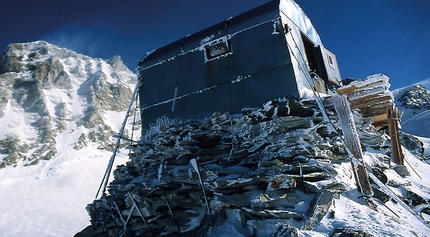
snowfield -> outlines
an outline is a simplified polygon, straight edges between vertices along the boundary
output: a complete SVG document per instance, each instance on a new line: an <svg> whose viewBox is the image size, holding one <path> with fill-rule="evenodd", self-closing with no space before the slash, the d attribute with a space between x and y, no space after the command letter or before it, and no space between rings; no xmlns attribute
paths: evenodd
<svg viewBox="0 0 430 237"><path fill-rule="evenodd" d="M363 208L364 203L364 199L360 198L361 194L355 189L354 179L350 175L350 164L344 163L339 166L334 168L339 172L343 172L336 177L344 177L338 181L344 183L349 180L351 190L334 199L333 206L335 218L330 219L325 216L315 231L327 233L336 228L341 227L351 227L359 229L368 230L376 236L428 236L429 231L428 218L423 219L418 215L399 203L388 202L384 205L376 199L371 200L377 207L377 212L369 208ZM430 200L430 190L426 187L430 187L430 180L425 178L430 171L430 166L417 158L405 149L406 153L405 157L407 166L410 171L410 175L406 179L399 176L396 172L391 172L394 170L388 170L385 174L389 180L392 180L399 184L408 183L408 189ZM366 165L378 163L377 154L366 152L364 153ZM405 191L401 185L399 188L390 187L391 192L400 195L405 195ZM419 214L421 206L416 208Z"/></svg>
<svg viewBox="0 0 430 237"><path fill-rule="evenodd" d="M100 106L113 100L122 107L120 100L128 97L136 82L136 75L123 65L120 57L116 56L108 60L95 59L40 41L20 44L11 44L2 56L2 72L0 76L0 83L6 90L2 97L0 108L0 148L0 163L11 153L18 155L4 168L0 168L0 226L0 236L72 236L89 225L89 217L84 207L94 199L112 153L108 149L116 140L110 134L116 134L119 130L127 108L116 108L115 105ZM117 157L117 164L127 161L127 151L123 150ZM41 148L48 148L43 151L50 160L34 154ZM122 98L114 98L111 89L115 90ZM39 138L46 134L44 141ZM21 147L31 147L22 151ZM37 124L46 124L38 127Z"/></svg>
<svg viewBox="0 0 430 237"><path fill-rule="evenodd" d="M111 153L99 150L94 147L87 147L77 152L61 154L48 161L42 162L34 166L27 166L7 167L0 170L0 213L2 213L0 220L0 236L72 236L89 225L89 217L85 209L86 205L94 199L107 165ZM117 155L116 164L125 163L128 158L126 151Z"/></svg>

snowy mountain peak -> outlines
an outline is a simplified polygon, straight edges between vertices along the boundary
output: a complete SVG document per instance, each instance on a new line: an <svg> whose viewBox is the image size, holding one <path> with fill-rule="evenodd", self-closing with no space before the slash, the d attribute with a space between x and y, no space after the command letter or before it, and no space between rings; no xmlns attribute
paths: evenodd
<svg viewBox="0 0 430 237"><path fill-rule="evenodd" d="M401 119L402 131L423 137L430 137L430 92L421 84L417 84L407 87L398 89L393 92L395 99L397 107L401 110L403 114Z"/></svg>
<svg viewBox="0 0 430 237"><path fill-rule="evenodd" d="M417 110L424 109L430 109L430 92L421 84L418 84L414 85L404 92L404 93L397 101L401 102L403 107L406 108Z"/></svg>
<svg viewBox="0 0 430 237"><path fill-rule="evenodd" d="M5 125L0 128L0 167L15 165L20 162L24 164L35 164L42 159L46 160L58 155L58 151L65 152L71 149L77 150L92 142L100 144L99 147L104 149L112 145L111 135L119 130L120 122L131 98L132 90L136 81L136 76L124 65L119 56L115 56L108 60L96 59L41 41L26 43L16 43L8 46L0 59L0 91L2 96L0 100L0 123Z"/></svg>

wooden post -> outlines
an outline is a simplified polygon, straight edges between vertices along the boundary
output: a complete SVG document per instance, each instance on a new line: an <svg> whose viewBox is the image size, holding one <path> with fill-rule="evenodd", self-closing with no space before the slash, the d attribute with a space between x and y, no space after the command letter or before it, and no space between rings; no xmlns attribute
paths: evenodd
<svg viewBox="0 0 430 237"><path fill-rule="evenodd" d="M359 138L354 121L353 115L350 108L348 100L346 95L335 95L333 98L334 102L334 106L339 118L339 120L344 137L344 144L352 157L351 162L352 167L358 190L364 195L369 196L373 195L373 191L370 184L366 168L364 166L363 156L362 152Z"/></svg>
<svg viewBox="0 0 430 237"><path fill-rule="evenodd" d="M388 120L389 130L391 141L393 156L394 162L398 164L404 165L404 155L402 150L399 132L399 122L398 124L399 119L399 115L398 108L397 108L393 106L393 107L387 109Z"/></svg>

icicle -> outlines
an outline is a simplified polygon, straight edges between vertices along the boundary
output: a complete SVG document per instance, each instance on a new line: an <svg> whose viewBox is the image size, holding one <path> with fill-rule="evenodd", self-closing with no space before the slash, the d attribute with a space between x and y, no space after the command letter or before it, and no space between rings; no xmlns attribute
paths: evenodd
<svg viewBox="0 0 430 237"><path fill-rule="evenodd" d="M196 158L194 158L190 160L190 162L192 165L194 169L198 175L199 180L201 185L205 200L207 208L209 214L211 214L211 212L209 204L206 193L199 169Z"/></svg>
<svg viewBox="0 0 430 237"><path fill-rule="evenodd" d="M232 156L235 146L232 142L232 146L230 151L229 156L227 160L229 163Z"/></svg>
<svg viewBox="0 0 430 237"><path fill-rule="evenodd" d="M300 176L302 180L303 178L303 172L302 163L299 164L300 168Z"/></svg>
<svg viewBox="0 0 430 237"><path fill-rule="evenodd" d="M159 182L160 184L161 182L161 180L164 166L163 163L161 163L158 169L158 174L157 175Z"/></svg>
<svg viewBox="0 0 430 237"><path fill-rule="evenodd" d="M174 95L171 109L171 112L174 112L175 108L175 107L177 96L178 87L175 87Z"/></svg>

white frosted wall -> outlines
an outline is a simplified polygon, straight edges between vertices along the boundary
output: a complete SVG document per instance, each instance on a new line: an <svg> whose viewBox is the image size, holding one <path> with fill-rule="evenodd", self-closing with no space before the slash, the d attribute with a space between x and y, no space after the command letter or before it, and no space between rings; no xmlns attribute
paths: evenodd
<svg viewBox="0 0 430 237"><path fill-rule="evenodd" d="M322 45L319 35L309 19L305 14L298 4L291 0L280 0L280 11L281 19L283 26L288 25L290 31L285 35L291 56L291 60L294 68L297 84L299 89L300 97L303 98L313 97L313 93L311 91L311 87L308 81L311 78L308 71L304 46L301 39L301 31L305 34L317 45Z"/></svg>

